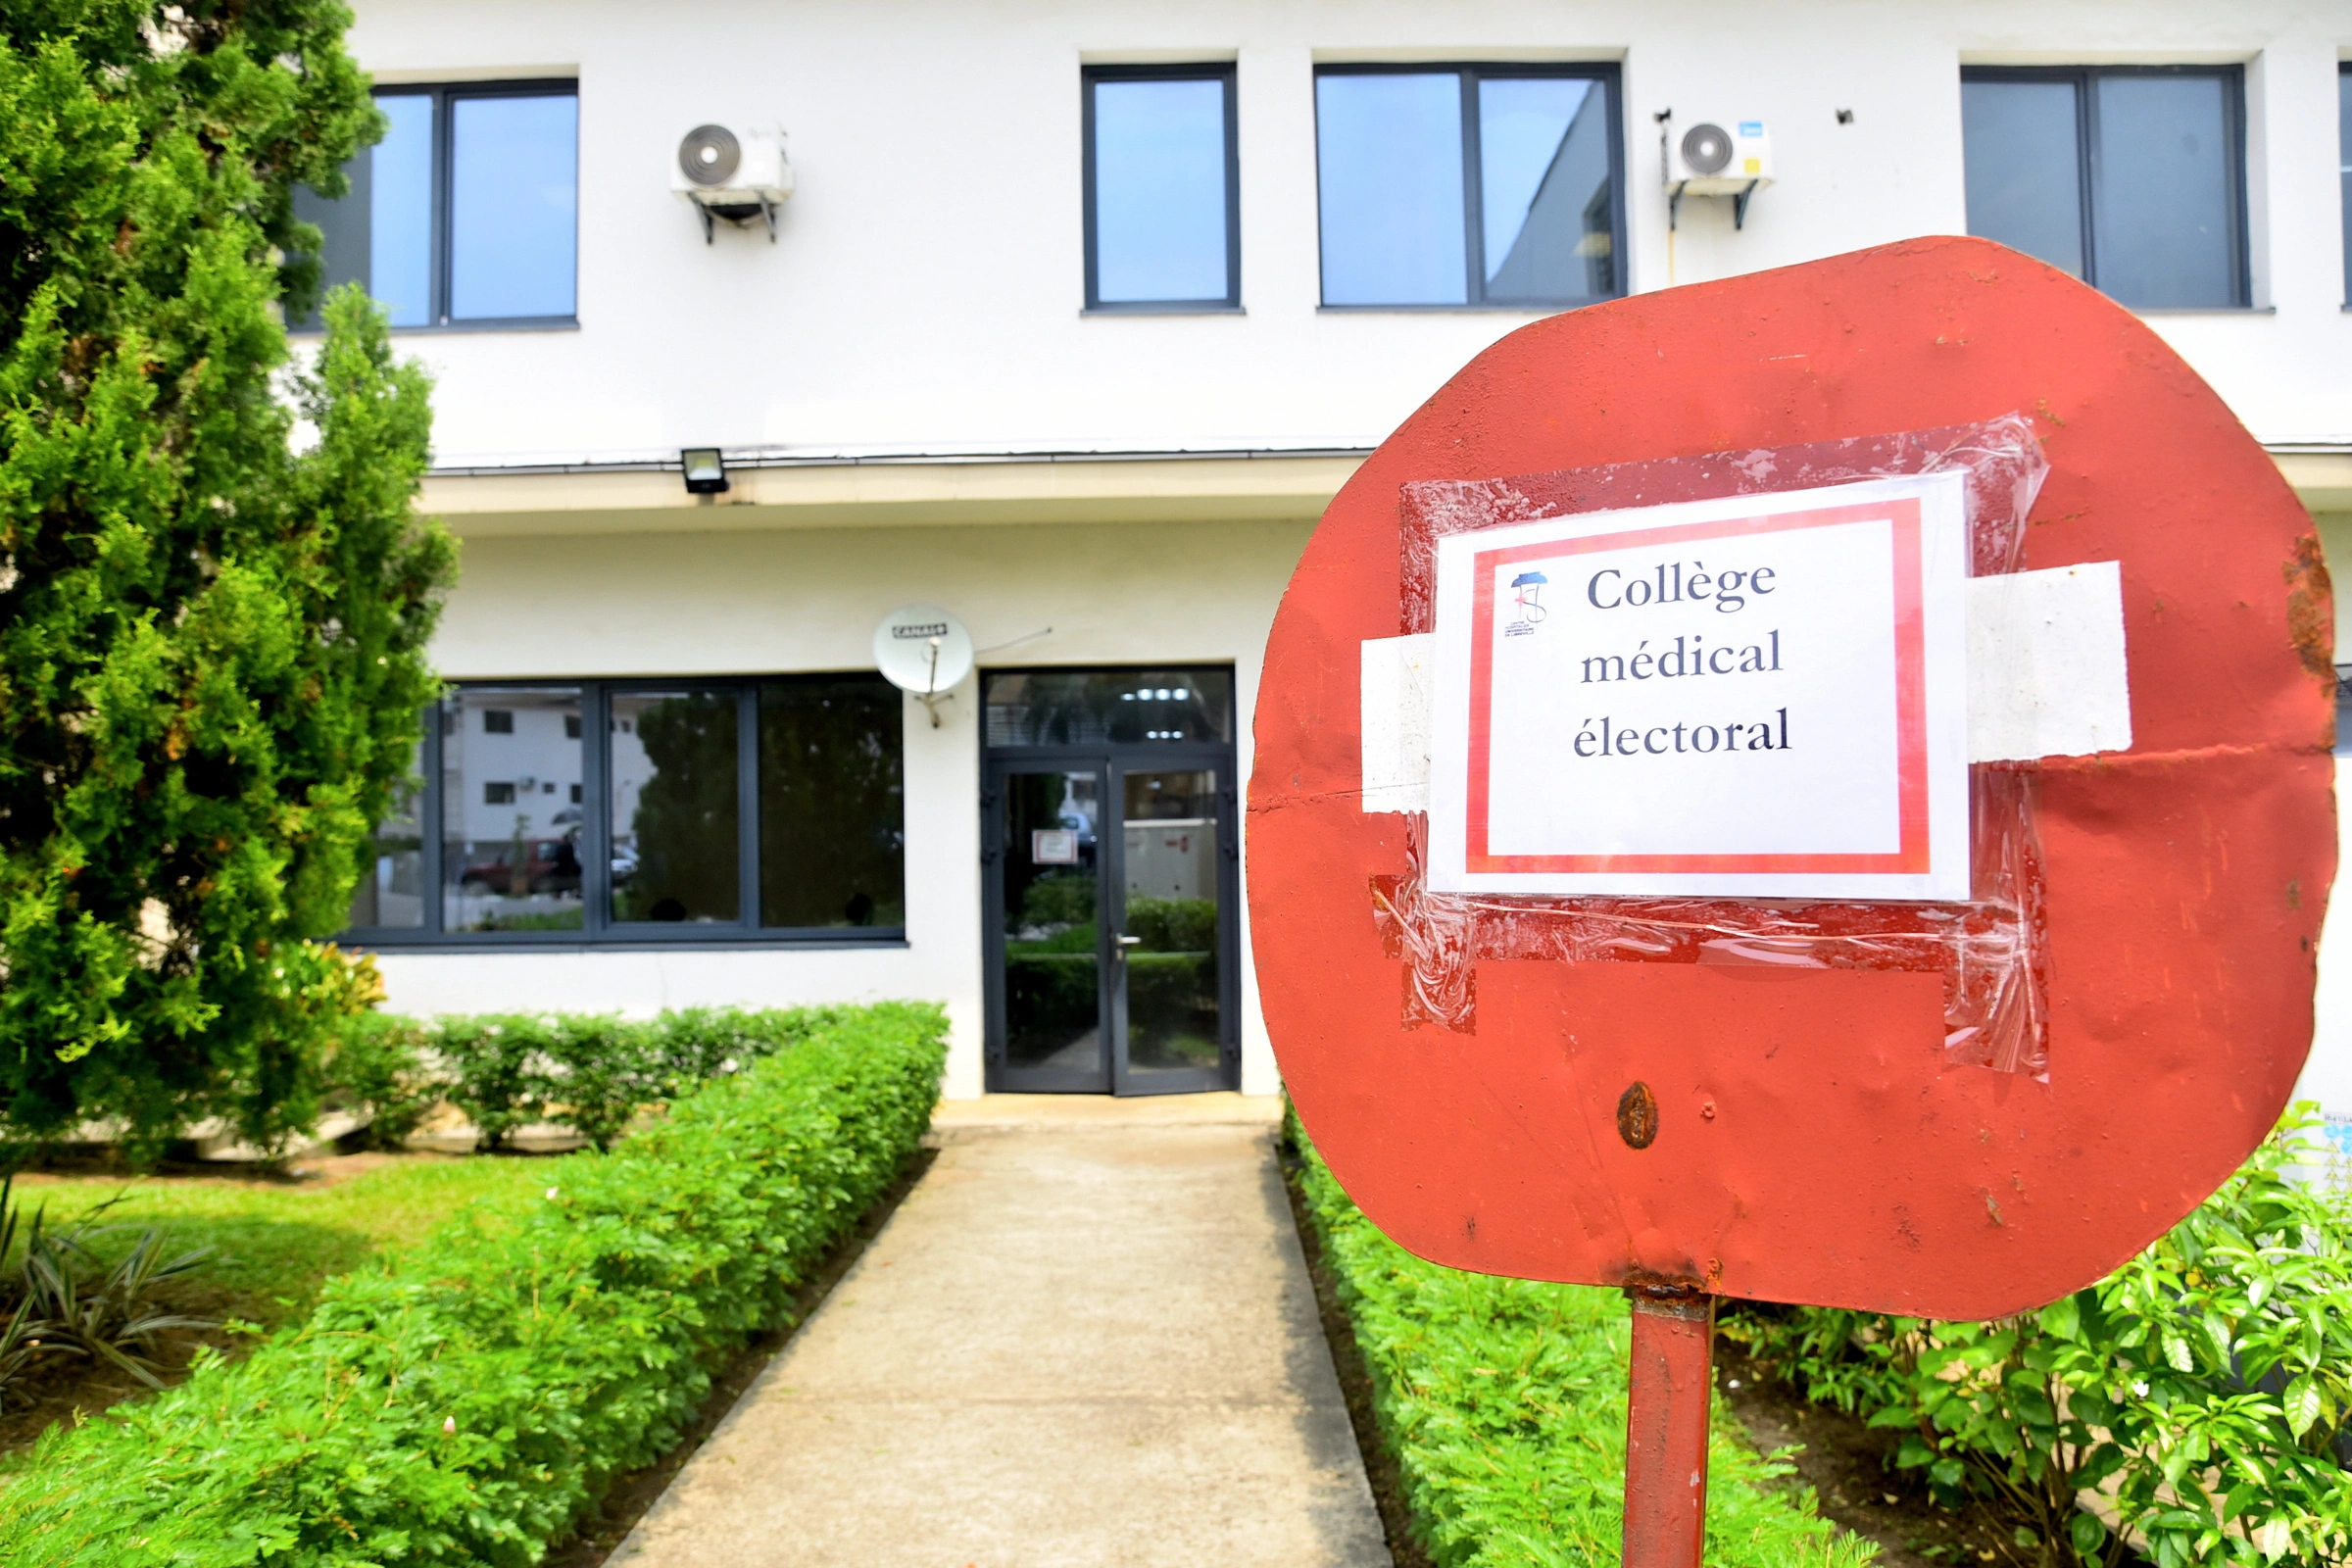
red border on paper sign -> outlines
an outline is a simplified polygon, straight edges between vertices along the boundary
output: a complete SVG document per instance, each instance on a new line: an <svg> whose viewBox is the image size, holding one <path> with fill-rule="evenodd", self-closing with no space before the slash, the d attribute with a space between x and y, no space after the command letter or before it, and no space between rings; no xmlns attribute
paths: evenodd
<svg viewBox="0 0 2352 1568"><path fill-rule="evenodd" d="M1868 504L1675 525L1501 548L1474 554L1465 870L1471 873L1550 872L1793 872L1921 874L1930 871L1922 528L1919 499L1912 497ZM1883 520L1892 527L1899 849L1889 854L1522 856L1488 853L1495 568L1514 562L1671 543Z"/></svg>

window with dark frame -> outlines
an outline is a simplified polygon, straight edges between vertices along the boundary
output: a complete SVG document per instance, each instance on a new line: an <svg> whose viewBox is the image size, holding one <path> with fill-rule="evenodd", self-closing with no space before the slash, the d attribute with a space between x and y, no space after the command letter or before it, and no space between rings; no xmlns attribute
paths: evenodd
<svg viewBox="0 0 2352 1568"><path fill-rule="evenodd" d="M848 674L710 680L472 684L455 686L423 727L414 778L377 833L372 862L354 896L350 939L367 944L836 939L901 940L905 926L902 695L876 674Z"/></svg>
<svg viewBox="0 0 2352 1568"><path fill-rule="evenodd" d="M2339 213L2343 236L2343 258L2345 272L2345 301L2347 308L2352 308L2352 62L2339 63L2339 164L2340 197Z"/></svg>
<svg viewBox="0 0 2352 1568"><path fill-rule="evenodd" d="M1240 308L1238 156L1234 67L1230 63L1194 66L1101 66L1082 70L1082 112L1086 307L1090 312L1236 310Z"/></svg>
<svg viewBox="0 0 2352 1568"><path fill-rule="evenodd" d="M1618 71L1613 65L1345 66L1318 67L1315 92L1322 305L1327 309L1472 308L1559 310L1623 295L1623 152Z"/></svg>
<svg viewBox="0 0 2352 1568"><path fill-rule="evenodd" d="M2243 71L2238 66L1965 68L1961 75L1968 231L2008 244L2082 278L2127 306L2141 309L2241 308L2251 304L2245 211Z"/></svg>
<svg viewBox="0 0 2352 1568"><path fill-rule="evenodd" d="M350 190L336 201L297 186L295 214L321 230L322 281L328 286L356 279L384 307L395 328L570 324L576 318L578 113L576 83L567 80L386 87L374 96L389 124L385 137L344 166ZM316 316L294 324L298 330L318 326Z"/></svg>

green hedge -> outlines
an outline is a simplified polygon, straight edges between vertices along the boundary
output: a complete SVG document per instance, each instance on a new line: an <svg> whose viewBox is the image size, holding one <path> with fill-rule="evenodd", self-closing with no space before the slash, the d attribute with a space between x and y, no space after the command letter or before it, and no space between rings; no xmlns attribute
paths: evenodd
<svg viewBox="0 0 2352 1568"><path fill-rule="evenodd" d="M504 1013L445 1016L428 1022L395 1014L369 1013L348 1021L328 1068L331 1098L370 1114L376 1143L395 1147L435 1103L446 1098L468 1116L488 1150L502 1149L515 1130L535 1122L569 1127L603 1150L618 1138L641 1107L670 1100L819 1031L841 1014L839 1009L689 1008L635 1021L615 1014Z"/></svg>
<svg viewBox="0 0 2352 1568"><path fill-rule="evenodd" d="M2300 1105L2237 1175L2165 1238L2107 1279L2034 1314L1985 1322L1945 1322L1813 1308L1744 1308L1725 1329L1809 1396L1900 1433L1896 1464L1918 1471L1948 1505L1992 1495L2035 1520L2032 1543L2043 1563L2120 1564L2132 1555L2127 1541L2076 1504L2081 1491L2103 1487L2127 1531L2162 1568L2207 1563L2341 1562L2352 1556L2352 1197L2312 1177L2330 1163L2326 1149L2304 1143L2313 1107Z"/></svg>
<svg viewBox="0 0 2352 1568"><path fill-rule="evenodd" d="M1380 1427L1396 1459L1414 1533L1443 1568L1615 1563L1621 1547L1629 1324L1621 1293L1463 1273L1415 1258L1381 1234L1352 1204L1293 1120L1307 1206L1371 1379ZM1791 1467L1749 1446L1719 1402L1711 1449L1706 1561L1715 1568L1779 1568L1779 1564L1856 1568L1875 1559L1878 1548L1818 1517L1811 1494L1782 1480Z"/></svg>
<svg viewBox="0 0 2352 1568"><path fill-rule="evenodd" d="M333 1281L310 1320L231 1364L209 1359L182 1387L75 1429L51 1431L0 1497L0 1562L123 1568L533 1563L594 1505L612 1476L651 1461L674 1441L708 1391L710 1367L784 1311L794 1286L895 1180L927 1125L944 1057L944 1019L936 1007L894 1004L833 1012L798 1046L711 1083L613 1152L549 1160L546 1197L467 1213L393 1267Z"/></svg>

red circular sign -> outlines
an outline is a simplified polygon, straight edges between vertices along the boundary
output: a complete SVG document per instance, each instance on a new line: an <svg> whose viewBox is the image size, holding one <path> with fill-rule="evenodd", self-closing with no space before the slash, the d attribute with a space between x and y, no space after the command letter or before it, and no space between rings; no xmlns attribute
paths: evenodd
<svg viewBox="0 0 2352 1568"><path fill-rule="evenodd" d="M1530 324L1477 357L1369 458L1325 514L1276 615L1259 693L1248 826L1250 912L1263 1010L1298 1111L1346 1188L1383 1229L1423 1257L1481 1272L1605 1285L1662 1276L1725 1295L1959 1318L1995 1316L2048 1301L2108 1272L2200 1202L2267 1133L2289 1094L2310 1041L2316 949L2333 865L2331 601L2312 524L2271 461L2212 390L2141 321L2071 277L1986 241L1936 238L1593 307ZM1454 1028L1410 1005L1411 963L1383 928L1385 891L1412 872L1409 816L1363 809L1358 677L1361 644L1398 635L1404 587L1402 484L1512 476L1959 425L2026 414L2051 466L2023 541L2025 569L2120 562L2132 730L2130 750L2034 762L2045 1065L2039 1075L1956 1061L1945 1048L1945 977L1929 973L1474 955L1475 1016Z"/></svg>

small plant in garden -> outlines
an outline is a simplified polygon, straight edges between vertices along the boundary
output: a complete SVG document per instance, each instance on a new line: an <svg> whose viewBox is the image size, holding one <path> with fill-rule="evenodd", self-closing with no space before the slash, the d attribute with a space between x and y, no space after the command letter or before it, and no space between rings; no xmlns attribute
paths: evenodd
<svg viewBox="0 0 2352 1568"><path fill-rule="evenodd" d="M212 1321L179 1314L158 1301L159 1289L193 1272L211 1252L199 1248L166 1259L161 1230L143 1230L126 1253L110 1267L104 1264L91 1244L114 1228L92 1224L112 1202L100 1205L62 1231L47 1226L45 1206L24 1223L11 1176L0 1180L0 1264L17 1255L18 1237L23 1236L21 1259L0 1281L0 1311L9 1314L0 1332L0 1404L42 1360L74 1353L113 1365L152 1388L162 1388L161 1365L154 1356L159 1338L173 1330L216 1327Z"/></svg>
<svg viewBox="0 0 2352 1568"><path fill-rule="evenodd" d="M1725 1328L1808 1395L1903 1433L1895 1463L1923 1471L1940 1500L1956 1505L1975 1495L2001 1497L2035 1521L2021 1547L2042 1564L2120 1562L2134 1541L2164 1568L2199 1563L2340 1562L2352 1547L2352 1476L2341 1453L2352 1434L2352 1206L2341 1192L2294 1178L2310 1119L2301 1106L2230 1182L2165 1238L2099 1284L2031 1315L1983 1323L1950 1323L1822 1309L1738 1313ZM2125 1534L2076 1507L2079 1493L2105 1486Z"/></svg>

